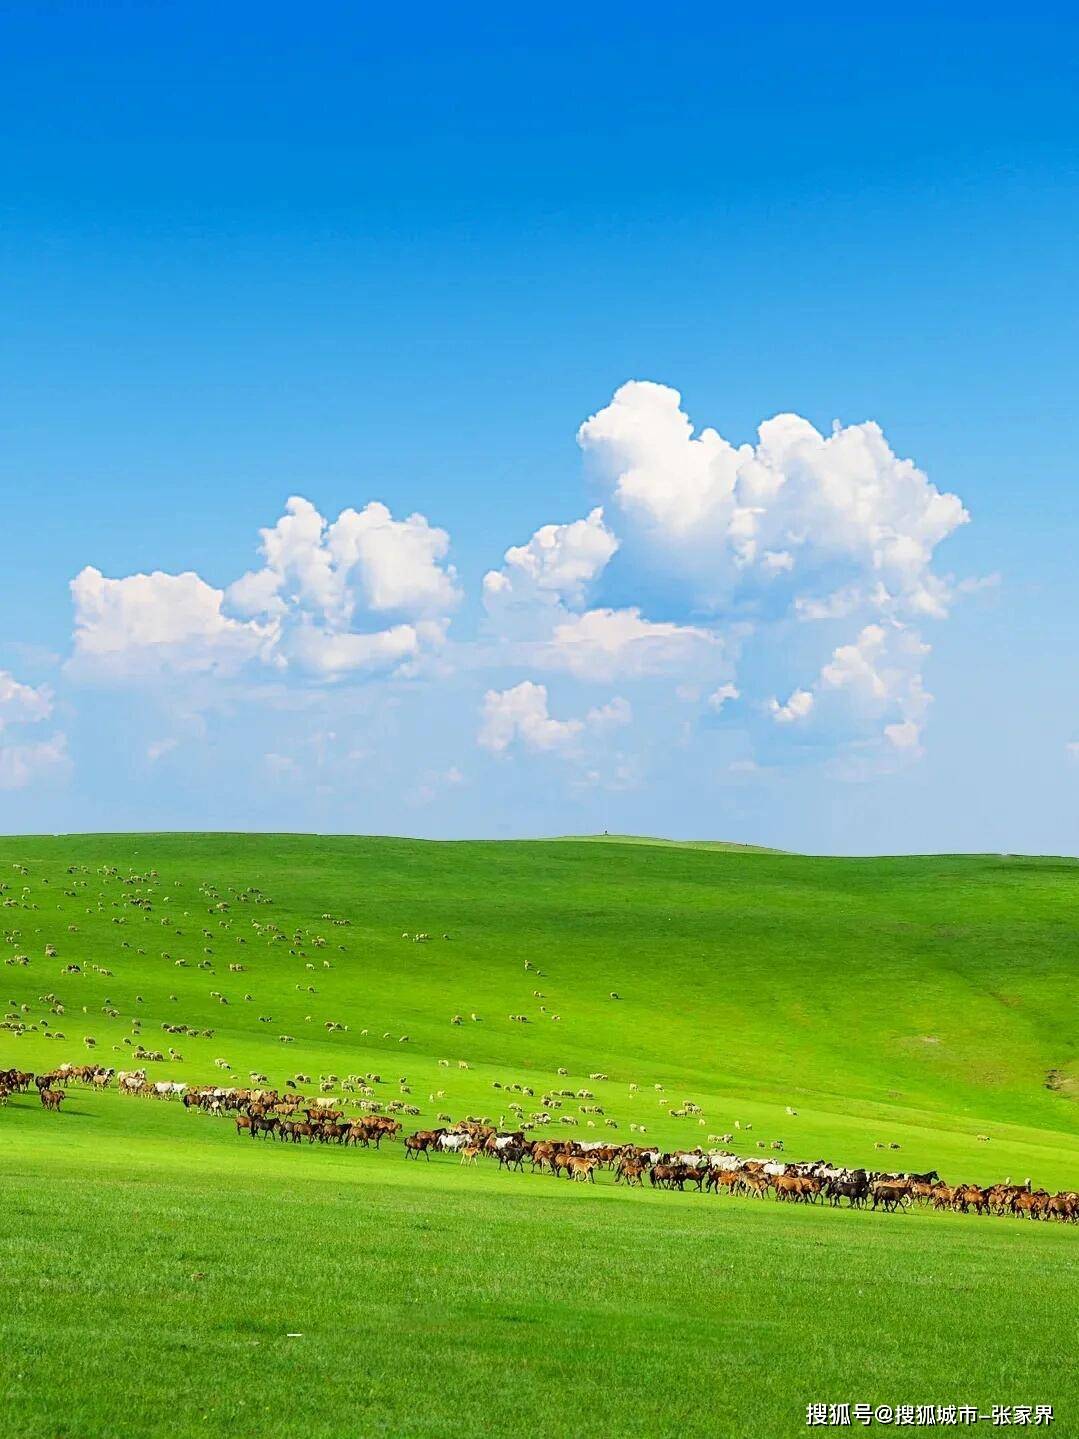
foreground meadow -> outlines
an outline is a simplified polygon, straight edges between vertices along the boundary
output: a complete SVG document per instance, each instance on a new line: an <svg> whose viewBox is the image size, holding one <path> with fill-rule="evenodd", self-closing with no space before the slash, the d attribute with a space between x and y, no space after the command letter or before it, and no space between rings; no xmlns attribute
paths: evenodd
<svg viewBox="0 0 1079 1439"><path fill-rule="evenodd" d="M595 1187L459 1165L452 1156L408 1163L399 1144L381 1153L239 1141L230 1123L184 1112L180 1106L75 1093L60 1123L23 1098L5 1113L4 1233L0 1253L4 1434L13 1439L155 1436L433 1435L792 1434L804 1428L806 1403L825 1401L888 1403L1055 1403L1063 1433L1074 1396L1074 1339L1079 1316L1075 1232L1070 1226L920 1213L892 1215L614 1188L606 1174Z"/></svg>
<svg viewBox="0 0 1079 1439"><path fill-rule="evenodd" d="M936 1168L952 1180L1020 1179L1076 1187L1074 982L1079 943L1079 865L990 857L846 861L668 846L560 842L494 845L262 836L86 836L2 841L5 1015L0 1063L39 1071L70 1059L133 1068L141 1046L150 1078L326 1087L356 1105L364 1089L411 1128L465 1115L549 1117L544 1132L693 1146L729 1133L739 1153L782 1142L784 1155L885 1168ZM59 1115L21 1094L0 1110L0 1434L11 1439L128 1439L132 1436L782 1434L802 1431L808 1402L1055 1404L1058 1432L1075 1432L1076 1227L922 1212L887 1214L623 1188L461 1166L450 1156L408 1162L399 1143L377 1152L239 1139L231 1122L163 1103L71 1088Z"/></svg>

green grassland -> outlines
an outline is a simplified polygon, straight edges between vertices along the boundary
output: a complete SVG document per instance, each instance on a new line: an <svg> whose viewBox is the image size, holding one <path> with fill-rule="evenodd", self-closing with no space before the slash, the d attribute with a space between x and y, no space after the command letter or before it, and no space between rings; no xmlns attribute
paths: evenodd
<svg viewBox="0 0 1079 1439"><path fill-rule="evenodd" d="M591 840L487 844L290 836L138 835L0 840L3 958L30 957L4 968L0 1064L40 1070L70 1059L134 1068L134 1043L183 1055L149 1067L150 1077L208 1081L264 1074L279 1087L293 1075L378 1075L377 1099L415 1105L417 1127L443 1113L513 1119L510 1103L538 1113L543 1093L571 1088L546 1132L691 1146L732 1131L741 1153L781 1138L786 1157L940 1171L949 1179L1027 1178L1055 1189L1079 1184L1075 979L1079 954L1079 864L996 856L835 860L720 847ZM240 1140L229 1123L163 1103L72 1089L59 1116L24 1094L0 1110L0 1435L7 1439L227 1436L782 1434L801 1432L807 1402L1057 1404L1057 1432L1075 1432L1076 1228L920 1212L892 1215L624 1189L460 1166L453 1156L406 1162L399 1144L379 1153ZM165 1033L164 1023L214 1030L212 1039Z"/></svg>

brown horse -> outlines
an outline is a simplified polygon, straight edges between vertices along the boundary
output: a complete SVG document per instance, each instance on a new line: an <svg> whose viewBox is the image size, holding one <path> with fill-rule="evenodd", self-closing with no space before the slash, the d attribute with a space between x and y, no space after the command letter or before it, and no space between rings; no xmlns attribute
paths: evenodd
<svg viewBox="0 0 1079 1439"><path fill-rule="evenodd" d="M636 1184L639 1188L643 1183L643 1174L645 1167L640 1160L627 1157L622 1160L615 1173L615 1184L624 1181L629 1188Z"/></svg>
<svg viewBox="0 0 1079 1439"><path fill-rule="evenodd" d="M776 1199L791 1202L797 1202L803 1199L803 1188L800 1176L783 1174L774 1176L772 1183Z"/></svg>
<svg viewBox="0 0 1079 1439"><path fill-rule="evenodd" d="M585 1157L571 1156L568 1162L569 1175L575 1181L595 1183L593 1172L598 1162L592 1157Z"/></svg>
<svg viewBox="0 0 1079 1439"><path fill-rule="evenodd" d="M909 1194L909 1186L901 1181L896 1183L880 1181L872 1186L872 1207L874 1211L879 1205L887 1211L893 1211L902 1204Z"/></svg>

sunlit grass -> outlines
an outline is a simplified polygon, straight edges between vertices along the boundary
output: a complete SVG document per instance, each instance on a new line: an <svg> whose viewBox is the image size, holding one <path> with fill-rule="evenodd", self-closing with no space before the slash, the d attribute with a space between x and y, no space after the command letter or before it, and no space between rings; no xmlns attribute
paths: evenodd
<svg viewBox="0 0 1079 1439"><path fill-rule="evenodd" d="M728 1131L743 1153L782 1139L786 1156L941 1171L951 1178L1026 1178L1055 1187L1076 1185L1074 993L1079 930L1079 867L1067 862L975 857L847 861L631 843L451 844L267 836L99 836L0 843L5 955L31 959L0 970L5 1010L36 1031L0 1034L0 1062L34 1069L84 1057L131 1068L132 1039L184 1058L150 1066L151 1077L246 1080L377 1074L377 1100L414 1104L424 1125L443 1112L513 1119L512 1103L534 1113L547 1090L592 1091L554 1111L557 1133L693 1145ZM801 1433L808 1401L1069 1403L1075 1286L1074 1227L916 1213L891 1216L659 1193L462 1168L451 1158L406 1163L399 1145L380 1154L239 1140L231 1125L166 1104L72 1090L60 1116L25 1095L0 1110L4 1228L0 1296L3 1439L139 1439L143 1436L769 1434ZM124 875L158 870L149 912L132 906ZM167 1034L163 1023L215 1029L212 1040ZM253 884L273 903L241 904L234 892ZM251 923L272 920L290 939L272 942ZM208 881L231 908L223 913L199 886Z"/></svg>

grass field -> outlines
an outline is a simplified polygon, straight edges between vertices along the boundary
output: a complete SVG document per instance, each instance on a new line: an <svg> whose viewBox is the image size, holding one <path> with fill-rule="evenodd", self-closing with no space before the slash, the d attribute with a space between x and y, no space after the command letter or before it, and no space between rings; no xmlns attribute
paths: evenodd
<svg viewBox="0 0 1079 1439"><path fill-rule="evenodd" d="M135 1042L184 1056L149 1067L151 1078L220 1079L219 1057L242 1084L256 1071L280 1086L292 1075L379 1075L378 1098L417 1106L416 1126L445 1113L506 1117L554 1089L591 1090L554 1113L580 1119L559 1133L693 1145L730 1131L741 1153L782 1138L786 1157L940 1171L950 1179L1032 1178L1052 1188L1079 1184L1074 1016L1079 935L1079 864L995 856L844 860L624 841L429 844L394 840L142 835L0 840L5 958L29 957L5 968L0 1062L36 1070L88 1057L130 1068ZM406 1163L399 1145L379 1153L241 1141L231 1125L166 1104L74 1090L58 1116L23 1095L1 1110L0 1433L7 1439L220 1436L787 1434L803 1430L807 1402L1056 1404L1056 1432L1075 1432L1076 1232L1073 1226L917 1213L888 1215L624 1189L460 1167L452 1156ZM162 1023L214 1030L212 1039L165 1033Z"/></svg>

